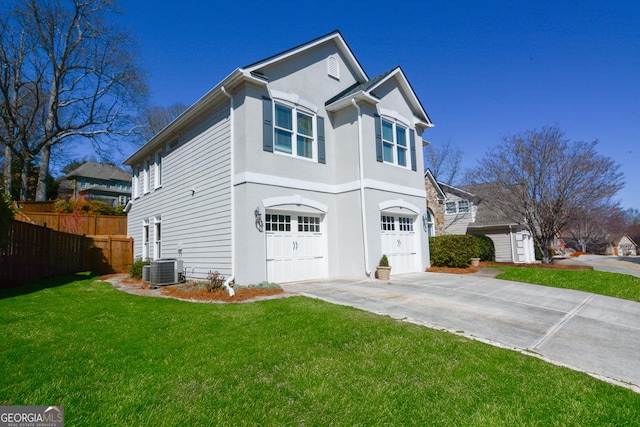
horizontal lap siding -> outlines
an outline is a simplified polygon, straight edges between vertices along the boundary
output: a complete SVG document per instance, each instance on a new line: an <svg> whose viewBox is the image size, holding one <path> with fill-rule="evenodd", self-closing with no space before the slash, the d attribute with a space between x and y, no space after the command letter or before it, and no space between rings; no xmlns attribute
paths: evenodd
<svg viewBox="0 0 640 427"><path fill-rule="evenodd" d="M232 241L231 226L231 170L229 114L228 105L211 112L188 132L180 136L180 146L165 155L163 162L163 186L136 201L140 206L131 210L136 214L130 221L130 234L136 237L135 254L142 254L142 221L146 218L150 219L150 229L153 233L153 217L160 214L162 218L162 258L178 258L180 246L185 267L189 276L197 278L206 278L208 270L217 271L226 276L231 274L231 247ZM152 255L153 240L149 248Z"/></svg>

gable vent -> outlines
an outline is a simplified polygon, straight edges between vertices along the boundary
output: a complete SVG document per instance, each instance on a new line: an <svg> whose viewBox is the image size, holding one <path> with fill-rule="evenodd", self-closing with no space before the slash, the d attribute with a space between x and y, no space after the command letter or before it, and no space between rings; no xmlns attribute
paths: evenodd
<svg viewBox="0 0 640 427"><path fill-rule="evenodd" d="M328 75L338 80L340 79L339 68L339 63L336 57L334 56L328 56L327 61Z"/></svg>

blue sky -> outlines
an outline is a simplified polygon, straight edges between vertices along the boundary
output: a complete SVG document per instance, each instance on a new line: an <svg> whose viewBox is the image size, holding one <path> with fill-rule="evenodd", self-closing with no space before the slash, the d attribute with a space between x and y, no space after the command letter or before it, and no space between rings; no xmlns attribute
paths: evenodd
<svg viewBox="0 0 640 427"><path fill-rule="evenodd" d="M471 167L505 136L549 125L558 125L569 139L580 141L600 140L599 151L620 163L628 185L618 194L624 208L640 208L640 1L595 1L414 1L394 2L360 1L285 2L156 0L152 2L120 0L125 12L120 20L139 38L141 61L147 71L153 104L167 106L178 101L190 105L236 68L249 64L339 29L370 78L400 64L435 125L423 137L437 146L447 141L464 152L463 167Z"/></svg>

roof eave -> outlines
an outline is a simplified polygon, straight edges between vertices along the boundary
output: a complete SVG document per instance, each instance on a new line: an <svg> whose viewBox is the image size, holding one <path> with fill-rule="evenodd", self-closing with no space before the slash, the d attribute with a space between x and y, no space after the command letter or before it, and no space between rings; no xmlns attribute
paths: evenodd
<svg viewBox="0 0 640 427"><path fill-rule="evenodd" d="M250 82L262 86L266 85L267 81L253 74L249 70L238 68L230 74L202 97L186 110L122 163L126 165L133 166L156 151L159 147L178 135L180 130L195 117L199 116L206 109L217 102L221 99L229 100L224 94L223 89L229 92L236 88L241 84L245 82Z"/></svg>
<svg viewBox="0 0 640 427"><path fill-rule="evenodd" d="M352 100L355 100L357 102L364 101L375 105L381 101L367 92L363 91L359 91L339 99L330 104L325 106L325 109L329 112L335 112L344 108L352 105Z"/></svg>

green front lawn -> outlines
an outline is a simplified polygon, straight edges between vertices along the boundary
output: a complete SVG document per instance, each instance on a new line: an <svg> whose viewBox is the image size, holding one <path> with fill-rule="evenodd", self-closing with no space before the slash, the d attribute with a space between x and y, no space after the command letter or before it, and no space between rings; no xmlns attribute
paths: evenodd
<svg viewBox="0 0 640 427"><path fill-rule="evenodd" d="M203 304L128 295L88 276L75 276L66 282L48 282L0 293L1 360L0 405L64 405L66 425L173 426L222 425L617 425L640 423L640 394L522 354L489 346L469 339L353 309L299 297L245 304Z"/></svg>
<svg viewBox="0 0 640 427"><path fill-rule="evenodd" d="M493 267L505 271L496 278L554 287L578 290L640 302L640 278L629 275L591 270L557 270L541 268L515 267L504 267Z"/></svg>

